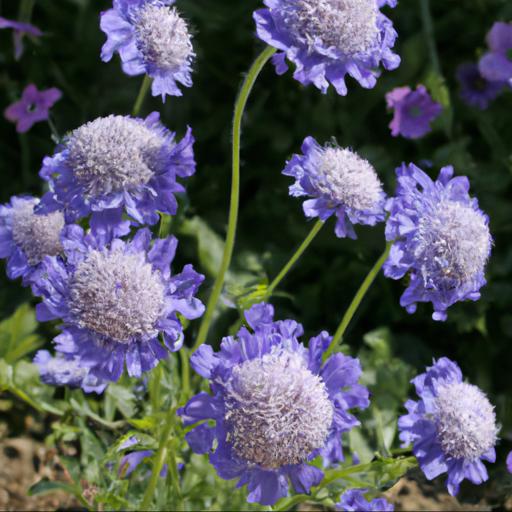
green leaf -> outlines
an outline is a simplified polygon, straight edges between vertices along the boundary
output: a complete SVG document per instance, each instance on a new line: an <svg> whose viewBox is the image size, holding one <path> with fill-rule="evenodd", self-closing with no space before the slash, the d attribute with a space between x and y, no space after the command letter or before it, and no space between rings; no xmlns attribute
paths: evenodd
<svg viewBox="0 0 512 512"><path fill-rule="evenodd" d="M50 481L46 479L43 479L33 485L28 489L27 494L31 496L46 494L58 491L62 491L75 496L77 495L81 495L74 486L62 482Z"/></svg>

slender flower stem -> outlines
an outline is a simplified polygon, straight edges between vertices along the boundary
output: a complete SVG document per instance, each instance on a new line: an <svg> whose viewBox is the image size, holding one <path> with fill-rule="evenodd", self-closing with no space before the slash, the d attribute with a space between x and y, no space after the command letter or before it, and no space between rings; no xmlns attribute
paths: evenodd
<svg viewBox="0 0 512 512"><path fill-rule="evenodd" d="M313 501L312 496L303 494L297 494L299 495L292 496L281 500L271 509L275 512L282 511L288 511L292 509L295 505L309 501Z"/></svg>
<svg viewBox="0 0 512 512"><path fill-rule="evenodd" d="M341 342L344 334L349 324L362 301L381 269L388 257L392 244L391 242L388 242L385 250L368 274L360 287L344 315L342 320L333 338L329 347L325 353L324 358L329 357Z"/></svg>
<svg viewBox="0 0 512 512"><path fill-rule="evenodd" d="M266 63L275 52L275 48L267 47L255 60L243 82L234 110L232 140L232 179L230 201L230 207L227 232L223 255L221 262L206 309L200 327L194 350L198 348L206 340L216 306L220 296L224 282L225 276L230 264L234 246L238 216L239 202L240 168L240 147L242 119L248 98L256 80Z"/></svg>
<svg viewBox="0 0 512 512"><path fill-rule="evenodd" d="M181 388L183 400L184 401L188 399L190 394L190 371L189 356L187 348L185 346L179 351L181 362Z"/></svg>
<svg viewBox="0 0 512 512"><path fill-rule="evenodd" d="M431 63L434 70L438 75L442 75L440 63L436 47L434 31L431 13L430 8L429 0L420 0L420 5L422 21L425 34L429 50Z"/></svg>
<svg viewBox="0 0 512 512"><path fill-rule="evenodd" d="M147 75L145 75L140 89L132 111L132 116L136 118L139 114L147 94L151 85L152 79Z"/></svg>
<svg viewBox="0 0 512 512"><path fill-rule="evenodd" d="M305 239L296 251L288 262L269 286L267 292L269 297L271 296L276 288L287 274L289 271L309 246L323 226L325 222L318 220L313 227Z"/></svg>

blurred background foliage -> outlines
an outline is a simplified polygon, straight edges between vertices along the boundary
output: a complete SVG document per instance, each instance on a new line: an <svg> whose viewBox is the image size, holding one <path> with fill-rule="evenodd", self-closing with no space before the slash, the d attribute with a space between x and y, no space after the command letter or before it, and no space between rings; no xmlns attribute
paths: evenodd
<svg viewBox="0 0 512 512"><path fill-rule="evenodd" d="M457 304L449 310L447 323L432 322L430 305L423 305L411 317L398 304L405 284L379 277L346 334L346 350L360 355L368 370L364 375L374 394L374 407L365 415L365 429L355 431L350 439L360 458L371 457L375 449L385 452L396 444L396 417L409 390L407 381L434 358L445 355L458 361L467 377L490 393L502 425L500 462L512 444L512 186L512 92L504 93L484 113L462 104L454 72L461 62L476 61L485 48L485 36L495 20L512 20L512 3L508 0L430 0L435 40L426 35L419 0L401 0L396 10L385 9L399 33L397 51L403 59L399 70L382 75L375 90L364 90L351 80L347 98L300 86L289 73L279 78L268 65L255 87L244 122L240 219L234 261L223 299L226 306L240 304L239 296L273 278L311 228L302 213L301 202L287 195L291 179L280 174L285 162L309 134L323 142L333 137L342 145L352 147L374 163L390 195L394 189L394 168L404 161L414 161L435 177L442 165L453 164L458 174L468 175L483 210L490 216L495 248L488 269L488 282L478 303ZM143 113L159 110L166 125L181 134L190 123L196 138L197 174L189 181L179 214L169 227L180 239L177 264L192 261L208 278L201 292L206 299L221 252L227 217L230 179L230 142L232 107L243 73L263 46L255 37L251 13L260 6L259 0L177 1L194 30L197 56L193 86L182 98L147 99ZM53 119L60 135L97 116L129 113L143 78L123 75L118 58L105 65L98 55L104 39L98 24L99 11L109 8L110 0L36 0L32 21L46 33L39 41L27 41L22 61L14 62L10 30L0 31L0 110L18 98L26 84L33 82L40 88L59 87L65 96L53 109ZM384 247L383 227L369 228L357 226L358 241L340 240L334 236L332 218L272 300L279 318L293 317L304 324L307 336L323 329L334 331L357 288ZM49 127L41 122L25 135L17 135L14 126L5 121L0 122L0 200L5 203L12 194L40 194L42 185L37 175L43 157L54 150ZM392 87L424 83L445 108L432 133L417 142L391 138L384 96ZM0 319L9 318L22 303L34 301L18 282L9 282L1 272ZM237 310L225 306L211 332L210 342L216 345L238 319ZM51 338L51 327L43 326L35 336L30 325L19 334L30 349ZM18 17L18 0L0 0L0 15L12 19ZM436 47L441 69L432 64L432 52ZM187 333L190 346L197 326L193 323ZM0 344L9 337L1 323Z"/></svg>

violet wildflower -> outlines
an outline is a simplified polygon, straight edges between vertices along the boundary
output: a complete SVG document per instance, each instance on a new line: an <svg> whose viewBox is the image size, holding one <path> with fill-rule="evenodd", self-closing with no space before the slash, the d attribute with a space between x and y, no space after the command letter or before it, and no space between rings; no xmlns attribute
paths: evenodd
<svg viewBox="0 0 512 512"><path fill-rule="evenodd" d="M7 18L0 17L0 29L14 29L14 55L16 60L20 59L23 53L23 39L25 35L32 37L39 37L43 35L42 31L38 28L31 24L23 22L6 19Z"/></svg>
<svg viewBox="0 0 512 512"><path fill-rule="evenodd" d="M506 461L507 469L509 473L512 473L512 450L508 455Z"/></svg>
<svg viewBox="0 0 512 512"><path fill-rule="evenodd" d="M295 154L286 165L283 174L294 177L296 181L290 188L290 195L311 197L303 203L304 214L309 218L318 217L323 221L335 214L337 218L335 230L336 235L341 238L345 237L356 238L352 224L374 225L384 220L385 216L384 208L385 198L381 183L372 165L353 151L330 144L321 146L311 137L306 137L301 148L303 155Z"/></svg>
<svg viewBox="0 0 512 512"><path fill-rule="evenodd" d="M395 507L383 498L378 498L368 501L364 495L368 491L365 489L349 489L341 497L340 502L336 506L336 510L347 512L393 512Z"/></svg>
<svg viewBox="0 0 512 512"><path fill-rule="evenodd" d="M16 129L18 133L25 133L37 122L48 120L50 110L56 102L60 100L62 94L60 90L55 88L39 91L34 84L30 84L24 90L20 100L12 104L3 112L6 119L16 124Z"/></svg>
<svg viewBox="0 0 512 512"><path fill-rule="evenodd" d="M408 139L417 139L422 137L431 131L431 122L441 114L442 110L442 106L433 100L424 85L418 85L415 91L411 90L408 86L396 88L390 92L386 94L386 99L388 108L392 109L394 113L393 118L389 126L391 130L392 136L396 137L400 135Z"/></svg>
<svg viewBox="0 0 512 512"><path fill-rule="evenodd" d="M293 77L304 85L312 84L325 93L331 83L339 95L347 95L345 79L346 74L357 80L363 88L373 88L380 73L379 68L381 63L386 70L393 70L400 65L400 57L392 52L397 35L391 21L379 9L386 3L392 7L396 5L396 1L368 0L264 0L266 8L255 11L254 16L258 37L279 51L273 58L277 73L283 75L287 70L286 58L297 66Z"/></svg>
<svg viewBox="0 0 512 512"><path fill-rule="evenodd" d="M303 333L302 326L293 320L273 321L274 311L271 305L262 303L252 307L245 315L252 332L242 326L237 336L223 339L220 352L214 353L210 345L203 345L191 356L191 365L197 373L210 380L211 394L203 392L195 396L178 412L183 418L186 425L202 422L185 436L194 453L210 453L210 461L222 479L239 479L238 486L247 485L249 502L271 505L288 494L288 478L297 493L307 493L323 479L323 471L307 463L320 455L329 463L343 460L341 434L360 424L348 409L368 407L368 390L357 383L362 372L359 360L337 353L322 363L322 357L332 339L325 331L311 340L308 350L297 340ZM213 427L204 419L216 421ZM213 444L216 439L216 450L212 452Z"/></svg>
<svg viewBox="0 0 512 512"><path fill-rule="evenodd" d="M398 182L396 197L389 200L386 208L390 213L386 226L386 239L393 242L389 258L384 266L385 275L393 279L400 279L408 273L410 278L408 287L399 302L410 313L416 312L416 302L432 302L434 309L433 320L446 320L446 309L458 301L480 299L480 287L485 285L484 271L491 251L492 239L488 226L489 218L479 209L477 199L469 196L469 180L465 177L453 177L453 167L449 166L441 169L438 179L434 181L414 164L404 165L396 170Z"/></svg>
<svg viewBox="0 0 512 512"><path fill-rule="evenodd" d="M123 456L120 462L118 472L118 476L121 478L125 478L129 476L141 463L146 461L152 457L154 453L153 450L143 450L130 453ZM165 478L167 475L168 465L164 464L160 473L160 477Z"/></svg>
<svg viewBox="0 0 512 512"><path fill-rule="evenodd" d="M405 446L412 444L413 451L425 476L431 480L444 473L448 474L447 485L449 493L454 496L458 493L460 483L466 478L476 485L488 480L487 470L482 461L495 462L496 457L495 448L498 432L494 409L486 396L478 387L464 382L461 371L457 364L446 358L441 358L413 381L419 401L408 400L405 404L408 413L399 419L400 438Z"/></svg>
<svg viewBox="0 0 512 512"><path fill-rule="evenodd" d="M53 156L44 159L40 176L49 182L50 190L42 199L41 211L46 212L58 208L64 209L68 221L73 222L92 213L93 221L120 222L123 210L139 224L155 224L159 219L158 211L171 215L176 214L177 204L174 194L185 190L177 181L177 177L184 178L191 176L195 171L193 148L194 139L190 127L182 140L176 143L175 134L166 129L159 121L159 114L155 112L148 116L145 120L126 116L111 116L99 118L80 127L69 134ZM104 210L109 210L109 216L105 215Z"/></svg>
<svg viewBox="0 0 512 512"><path fill-rule="evenodd" d="M90 374L88 369L81 365L78 358L69 359L58 353L54 358L47 350L41 350L36 353L34 362L38 367L40 374L41 380L46 384L54 386L68 386L74 388L81 388L87 393L94 392L99 394L103 392L108 383Z"/></svg>
<svg viewBox="0 0 512 512"><path fill-rule="evenodd" d="M489 105L503 90L504 86L504 82L492 82L483 77L480 72L477 64L469 63L464 63L457 68L457 78L461 87L460 96L465 103L481 110L487 109Z"/></svg>
<svg viewBox="0 0 512 512"><path fill-rule="evenodd" d="M187 87L192 85L191 66L195 56L188 26L175 7L170 7L176 0L113 0L113 8L102 13L100 27L107 36L107 40L102 49L101 57L104 62L110 61L114 53L118 52L121 58L123 70L127 75L138 75L146 73L153 79L152 88L153 96L161 95L164 100L167 94L177 96L182 95L177 83Z"/></svg>
<svg viewBox="0 0 512 512"><path fill-rule="evenodd" d="M62 238L66 261L48 257L44 260L42 269L32 287L35 294L43 297L43 302L37 306L38 320L43 321L59 318L63 320L62 333L55 338L58 352L74 357L95 376L102 379L117 381L121 376L125 363L129 375L137 377L151 369L171 351L178 351L183 343L183 331L178 313L189 319L199 318L205 308L194 295L204 278L187 264L181 274L171 274L170 265L175 255L177 240L173 237L158 239L151 245L151 233L147 228L139 230L130 242L112 237L113 232L99 231L86 234L79 226L68 226Z"/></svg>
<svg viewBox="0 0 512 512"><path fill-rule="evenodd" d="M483 56L479 63L479 68L481 73L487 80L495 82L508 82L512 87L512 23L496 22L490 31L487 37L487 41L490 51Z"/></svg>
<svg viewBox="0 0 512 512"><path fill-rule="evenodd" d="M58 256L63 250L60 237L65 224L63 212L57 211L42 215L34 213L34 209L39 203L39 199L32 197L19 197L13 196L9 204L0 206L0 258L7 258L7 274L10 279L23 278L23 284L28 285L34 274L40 269L41 263L45 256Z"/></svg>

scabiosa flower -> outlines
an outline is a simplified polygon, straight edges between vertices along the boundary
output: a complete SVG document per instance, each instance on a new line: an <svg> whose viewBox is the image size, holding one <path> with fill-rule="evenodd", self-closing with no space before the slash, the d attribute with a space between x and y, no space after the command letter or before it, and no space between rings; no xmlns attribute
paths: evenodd
<svg viewBox="0 0 512 512"><path fill-rule="evenodd" d="M63 212L57 211L43 215L39 215L34 212L34 208L39 204L39 199L30 196L20 197L13 196L8 204L0 206L0 258L7 258L7 274L10 279L22 278L25 285L29 284L30 280L39 269L44 256L58 256L63 250L60 237L65 224Z"/></svg>
<svg viewBox="0 0 512 512"><path fill-rule="evenodd" d="M508 455L506 461L507 469L509 473L512 473L512 450Z"/></svg>
<svg viewBox="0 0 512 512"><path fill-rule="evenodd" d="M303 208L305 215L310 218L317 217L324 221L335 213L337 218L335 230L336 235L341 238L345 237L356 238L352 224L374 225L384 220L385 216L384 210L385 196L381 183L372 165L354 152L331 144L321 146L311 137L307 137L302 144L302 155L294 154L283 171L283 175L292 176L296 181L289 189L292 196L307 196L312 198L304 201Z"/></svg>
<svg viewBox="0 0 512 512"><path fill-rule="evenodd" d="M419 401L408 400L405 405L408 413L399 419L400 438L405 446L412 444L414 453L424 474L430 481L443 473L448 473L447 487L450 494L454 496L458 493L460 483L466 478L476 485L488 480L487 471L482 461L495 462L495 447L498 431L494 409L485 394L476 386L463 382L462 373L458 365L447 358L441 358L413 381Z"/></svg>
<svg viewBox="0 0 512 512"><path fill-rule="evenodd" d="M298 493L308 493L311 487L319 484L323 476L322 470L307 463L320 454L330 463L342 460L341 434L360 424L347 410L368 407L368 391L357 383L361 373L360 361L339 353L332 356L322 365L322 357L332 338L325 332L312 339L308 350L297 339L303 332L302 326L291 320L273 321L273 307L264 303L253 306L246 314L246 319L253 332L243 326L236 337L223 338L220 352L214 353L210 346L202 345L191 358L191 363L196 372L210 380L212 395L203 392L193 397L179 412L187 426L205 420L215 420L215 427L205 422L201 423L185 436L194 453L210 453L210 460L222 479L239 479L238 486L247 485L249 502L271 505L288 494L288 478ZM217 443L215 452L211 453L215 439Z"/></svg>
<svg viewBox="0 0 512 512"><path fill-rule="evenodd" d="M453 167L449 166L441 169L438 179L434 182L420 169L413 164L404 165L396 170L398 181L396 196L389 200L386 208L390 213L386 226L386 239L393 242L389 258L384 266L385 276L398 280L408 273L410 278L409 285L399 302L410 313L416 312L416 302L432 302L434 309L433 320L445 320L447 308L457 302L465 300L478 300L480 296L479 290L486 282L484 276L485 267L491 251L492 239L488 226L489 218L479 209L477 199L469 197L469 180L465 177L453 177Z"/></svg>
<svg viewBox="0 0 512 512"><path fill-rule="evenodd" d="M153 79L152 88L153 96L161 95L164 100L166 95L182 96L177 82L187 87L192 85L191 66L195 56L188 26L175 7L170 7L175 0L114 0L112 9L102 13L100 27L107 36L107 40L102 49L101 57L104 62L110 61L114 53L118 52L121 58L123 70L127 75L138 75L146 73Z"/></svg>
<svg viewBox="0 0 512 512"><path fill-rule="evenodd" d="M487 80L495 82L507 82L512 86L512 23L496 22L493 26L487 37L487 41L490 51L483 56L479 63L479 68L481 73Z"/></svg>
<svg viewBox="0 0 512 512"><path fill-rule="evenodd" d="M55 88L51 88L40 92L34 84L30 84L24 90L20 100L12 104L3 112L6 119L16 124L16 131L19 133L25 133L37 122L48 120L50 110L53 106L62 96L61 90Z"/></svg>
<svg viewBox="0 0 512 512"><path fill-rule="evenodd" d="M386 94L387 107L394 111L393 118L389 126L391 130L392 136L396 137L400 135L408 139L417 139L422 137L431 131L431 122L439 116L442 111L442 106L433 100L424 85L418 85L414 92L408 86L396 88L390 92Z"/></svg>
<svg viewBox="0 0 512 512"><path fill-rule="evenodd" d="M36 38L42 36L43 34L41 30L33 25L28 23L11 20L1 17L0 18L0 29L14 29L14 55L16 60L20 59L23 53L23 37L26 35Z"/></svg>
<svg viewBox="0 0 512 512"><path fill-rule="evenodd" d="M139 230L131 241L126 242L120 239L108 240L110 232L86 233L78 226L69 226L62 237L66 261L48 257L43 261L43 268L32 287L35 294L43 297L43 302L37 306L38 319L44 321L59 318L63 320L62 333L55 338L58 351L70 357L76 357L95 377L116 382L121 376L125 362L129 376L138 376L151 369L171 351L177 351L183 345L183 332L178 313L189 319L199 318L205 307L194 296L203 278L187 264L181 274L172 275L170 268L177 246L177 240L173 237L155 240L151 246L151 233L147 228Z"/></svg>
<svg viewBox="0 0 512 512"><path fill-rule="evenodd" d="M81 387L87 393L94 392L99 394L103 392L107 385L106 382L90 374L88 369L82 366L78 358L69 359L58 353L54 358L47 350L41 350L36 353L34 362L38 367L40 374L41 380L46 384L54 386L68 386L73 388L77 388Z"/></svg>
<svg viewBox="0 0 512 512"><path fill-rule="evenodd" d="M340 502L336 506L337 510L345 512L394 512L394 507L392 504L388 503L386 499L382 498L377 498L370 501L367 500L364 495L368 491L365 489L351 489L342 494Z"/></svg>
<svg viewBox="0 0 512 512"><path fill-rule="evenodd" d="M400 57L391 51L397 37L391 21L379 9L385 4L395 7L396 1L368 0L264 0L266 7L254 13L258 37L271 46L280 50L273 58L277 73L283 75L287 70L286 58L297 66L293 77L304 85L313 84L325 94L331 83L339 95L347 95L345 76L349 73L363 88L373 88L380 73L379 68L381 62L385 69L392 70L400 65Z"/></svg>
<svg viewBox="0 0 512 512"><path fill-rule="evenodd" d="M195 171L193 148L194 139L190 127L182 141L176 142L174 133L166 129L159 121L159 114L155 112L148 116L145 120L126 116L111 116L99 118L80 127L69 134L53 156L44 159L40 176L49 182L50 190L42 199L41 211L46 212L63 207L68 221L73 222L92 213L93 218L104 221L120 222L123 209L137 223L153 225L159 220L158 212L174 215L178 209L174 193L185 191L183 186L177 182L177 177L184 178L191 176ZM106 210L111 211L109 216L102 214Z"/></svg>
<svg viewBox="0 0 512 512"><path fill-rule="evenodd" d="M457 78L461 87L460 94L461 98L466 104L477 108L481 110L487 109L489 105L503 90L505 84L502 82L490 82L483 77L480 72L477 64L469 63L464 63L457 68Z"/></svg>

